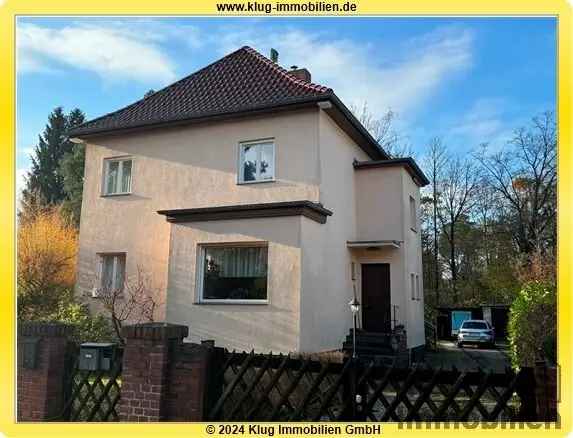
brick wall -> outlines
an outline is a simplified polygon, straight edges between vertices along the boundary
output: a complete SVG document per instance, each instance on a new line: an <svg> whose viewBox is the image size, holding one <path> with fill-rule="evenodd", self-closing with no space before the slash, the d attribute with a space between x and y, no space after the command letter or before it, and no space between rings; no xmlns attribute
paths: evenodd
<svg viewBox="0 0 573 438"><path fill-rule="evenodd" d="M17 421L39 421L60 420L62 416L64 407L64 386L66 350L68 343L67 336L69 332L69 327L61 324L34 323L36 324L21 324L18 328L17 396ZM24 368L24 344L34 338L37 342L37 360L34 368Z"/></svg>

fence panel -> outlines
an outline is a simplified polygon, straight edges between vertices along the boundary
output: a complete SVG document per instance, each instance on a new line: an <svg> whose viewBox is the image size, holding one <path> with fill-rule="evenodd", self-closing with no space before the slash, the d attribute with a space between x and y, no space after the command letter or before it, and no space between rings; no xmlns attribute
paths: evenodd
<svg viewBox="0 0 573 438"><path fill-rule="evenodd" d="M507 421L535 419L535 399L531 397L535 383L530 369L523 369L518 375L508 369L505 373L463 372L456 370L435 370L424 367L404 368L389 367L370 362L346 360L343 364L296 359L280 355L226 352L226 360L220 372L221 395L209 414L209 420L230 421L342 421L346 420L385 421ZM355 403L355 394L361 394L360 403Z"/></svg>
<svg viewBox="0 0 573 438"><path fill-rule="evenodd" d="M116 410L121 395L122 349L116 349L116 355L110 371L88 371L78 369L79 357L78 350L74 347L69 354L67 369L67 382L65 386L66 403L65 418L72 422L106 422L119 421L119 416Z"/></svg>

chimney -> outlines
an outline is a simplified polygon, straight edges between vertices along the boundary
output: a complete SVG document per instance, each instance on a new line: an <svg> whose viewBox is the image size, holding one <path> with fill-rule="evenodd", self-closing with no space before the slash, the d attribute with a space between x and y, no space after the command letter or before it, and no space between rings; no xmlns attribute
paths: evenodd
<svg viewBox="0 0 573 438"><path fill-rule="evenodd" d="M305 68L298 68L298 66L294 65L290 69L289 74L290 74L296 78L303 81L311 83L311 73Z"/></svg>

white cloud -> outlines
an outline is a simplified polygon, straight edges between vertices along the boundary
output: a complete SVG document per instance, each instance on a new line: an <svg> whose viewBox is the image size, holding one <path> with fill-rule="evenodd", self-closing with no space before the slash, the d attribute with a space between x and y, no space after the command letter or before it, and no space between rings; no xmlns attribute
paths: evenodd
<svg viewBox="0 0 573 438"><path fill-rule="evenodd" d="M126 79L156 85L163 85L176 79L174 63L162 52L158 44L170 35L155 31L153 24L145 27L142 23L135 32L128 24L121 26L116 23L85 24L81 23L71 24L61 28L50 28L28 23L24 23L17 26L18 69L23 72L52 70L62 66L72 67L94 72L107 81Z"/></svg>
<svg viewBox="0 0 573 438"><path fill-rule="evenodd" d="M260 28L254 28L223 32L219 36L219 48L222 53L227 53L245 44L251 45L266 55L270 47L275 47L280 53L279 63L288 66L293 64L310 69L314 80L331 87L349 105L361 105L366 102L373 113L379 113L391 108L401 114L414 110L427 100L455 74L471 66L473 36L469 29L457 27L438 28L433 32L411 39L392 47L376 47L349 40L332 38L325 34L305 32L296 29L262 32Z"/></svg>
<svg viewBox="0 0 573 438"><path fill-rule="evenodd" d="M462 137L473 146L483 143L502 145L512 138L514 125L507 119L511 119L511 104L504 99L500 98L483 97L475 101L468 110L457 122L453 123L449 131L452 136L457 137Z"/></svg>

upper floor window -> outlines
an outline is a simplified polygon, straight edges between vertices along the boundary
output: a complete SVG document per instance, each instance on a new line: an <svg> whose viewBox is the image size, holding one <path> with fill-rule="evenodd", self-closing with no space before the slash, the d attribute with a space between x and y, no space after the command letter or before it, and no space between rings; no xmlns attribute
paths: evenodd
<svg viewBox="0 0 573 438"><path fill-rule="evenodd" d="M115 158L104 160L104 186L103 195L110 195L127 194L131 193L132 158Z"/></svg>
<svg viewBox="0 0 573 438"><path fill-rule="evenodd" d="M275 146L272 140L243 143L239 144L239 158L238 183L266 182L275 180Z"/></svg>
<svg viewBox="0 0 573 438"><path fill-rule="evenodd" d="M410 227L413 231L417 231L417 212L416 203L415 199L411 196L409 198L410 218Z"/></svg>

